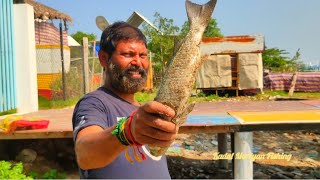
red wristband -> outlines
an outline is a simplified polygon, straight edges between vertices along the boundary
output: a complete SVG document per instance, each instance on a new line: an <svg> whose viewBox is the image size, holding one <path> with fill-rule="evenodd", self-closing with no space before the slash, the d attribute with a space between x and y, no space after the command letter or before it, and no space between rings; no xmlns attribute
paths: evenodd
<svg viewBox="0 0 320 180"><path fill-rule="evenodd" d="M142 158L142 160L146 160L147 159L146 157L141 151L139 147L140 147L143 145L135 141L131 131L131 125L132 119L135 114L138 111L136 110L134 111L133 111L131 115L130 114L128 121L127 119L128 123L128 132L130 139L132 142L135 147L136 145L136 147Z"/></svg>
<svg viewBox="0 0 320 180"><path fill-rule="evenodd" d="M135 140L132 134L131 129L131 125L132 119L135 114L137 111L137 110L133 111L132 113L129 117L127 121L128 125L127 134L128 132L129 137L129 141L131 141L133 145L138 146L142 146L142 144L141 144L136 141Z"/></svg>

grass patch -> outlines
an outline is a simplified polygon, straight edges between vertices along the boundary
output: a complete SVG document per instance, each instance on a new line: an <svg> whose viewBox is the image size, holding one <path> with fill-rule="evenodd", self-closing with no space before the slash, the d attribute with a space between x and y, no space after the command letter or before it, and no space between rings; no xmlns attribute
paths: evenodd
<svg viewBox="0 0 320 180"><path fill-rule="evenodd" d="M80 98L79 97L75 97L68 99L64 101L65 100L48 100L45 98L41 96L38 96L39 109L43 110L44 109L56 109L68 107L73 106L77 103Z"/></svg>
<svg viewBox="0 0 320 180"><path fill-rule="evenodd" d="M196 96L190 97L188 100L188 102L198 102L211 101L227 99L227 96L221 97L218 96L214 94L208 96L204 95L206 94L200 93ZM138 102L143 103L150 102L148 101L153 101L156 95L157 91L157 90L152 91L154 92L138 92L135 94L135 98Z"/></svg>
<svg viewBox="0 0 320 180"><path fill-rule="evenodd" d="M145 103L151 101L153 101L156 95L156 91L152 91L154 92L139 92L135 93L135 99L140 103Z"/></svg>
<svg viewBox="0 0 320 180"><path fill-rule="evenodd" d="M236 97L234 96L230 96L226 93L225 96L218 96L215 94L205 95L205 94L201 92L199 93L195 96L189 97L188 102L191 103L206 102L215 101L226 100L230 98L233 98L240 100L244 100L261 101L265 100L266 101L270 100L270 97L280 96L281 97L289 97L287 91L276 91L264 90L264 94L258 93L256 95L250 96L240 96ZM154 99L156 95L156 91L155 91L151 93L145 92L139 92L135 94L135 98L141 103L143 103L154 100ZM293 96L291 97L296 98L319 99L320 99L320 92L294 92Z"/></svg>
<svg viewBox="0 0 320 180"><path fill-rule="evenodd" d="M264 90L264 94L268 96L288 96L288 92L284 91L276 91Z"/></svg>
<svg viewBox="0 0 320 180"><path fill-rule="evenodd" d="M0 112L0 116L6 115L9 114L13 114L17 112L17 109L11 109L13 110L3 111L5 112Z"/></svg>
<svg viewBox="0 0 320 180"><path fill-rule="evenodd" d="M220 97L214 94L213 94L206 96L205 94L201 93L200 92L197 96L189 97L188 102L192 103L199 102L207 102L221 100L227 99L227 97Z"/></svg>
<svg viewBox="0 0 320 180"><path fill-rule="evenodd" d="M320 92L294 92L292 97L295 98L303 98L316 99L320 99ZM288 92L286 91L276 91L264 90L264 94L259 94L257 95L264 96L274 96L289 97Z"/></svg>
<svg viewBox="0 0 320 180"><path fill-rule="evenodd" d="M315 98L319 99L320 97L320 92L311 92L305 93L297 92L293 94L294 97L298 97L311 98Z"/></svg>

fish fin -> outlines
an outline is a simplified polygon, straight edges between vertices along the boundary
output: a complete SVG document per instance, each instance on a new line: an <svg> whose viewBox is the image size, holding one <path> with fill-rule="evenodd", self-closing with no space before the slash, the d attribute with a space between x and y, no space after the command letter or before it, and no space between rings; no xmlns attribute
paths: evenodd
<svg viewBox="0 0 320 180"><path fill-rule="evenodd" d="M187 0L185 4L186 6L187 15L190 23L190 29L202 27L204 31L209 21L216 4L217 0L211 0L205 4L204 5L200 5L190 2L192 1Z"/></svg>
<svg viewBox="0 0 320 180"><path fill-rule="evenodd" d="M179 126L185 122L187 118L187 116L193 109L195 105L195 103L188 103L182 110L178 115L176 118L176 122L173 122Z"/></svg>

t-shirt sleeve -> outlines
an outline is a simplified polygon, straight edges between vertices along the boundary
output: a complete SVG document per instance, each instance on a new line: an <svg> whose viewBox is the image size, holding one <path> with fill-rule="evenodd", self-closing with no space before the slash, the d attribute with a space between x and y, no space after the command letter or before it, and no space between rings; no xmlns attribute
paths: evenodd
<svg viewBox="0 0 320 180"><path fill-rule="evenodd" d="M90 126L95 125L99 126L103 128L106 128L110 126L107 115L107 109L101 101L101 100L95 97L89 96L90 97L86 97L79 101L79 102L76 106L74 111L72 120L73 122L73 138L75 142L75 140L79 131L86 127Z"/></svg>

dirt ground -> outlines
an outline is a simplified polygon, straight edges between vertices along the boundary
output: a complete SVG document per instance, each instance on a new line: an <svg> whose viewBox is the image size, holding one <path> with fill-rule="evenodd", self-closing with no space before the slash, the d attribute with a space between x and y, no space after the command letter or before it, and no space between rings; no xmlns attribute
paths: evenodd
<svg viewBox="0 0 320 180"><path fill-rule="evenodd" d="M276 131L272 132L253 132L254 139L253 152L257 154L278 153L289 154L293 155L290 160L282 159L262 159L254 161L254 178L259 179L279 179L277 178L286 179L292 178L297 179L313 179L320 178L320 132L314 131L294 131L281 132ZM217 134L179 134L179 135L172 147L168 149L167 156L169 169L172 179L228 179L232 178L232 164L230 159L228 169L218 169L218 160L214 160L214 153L217 153ZM3 157L3 152L1 159L15 159L22 149L33 149L37 154L33 161L24 163L26 172L36 172L41 175L53 169L57 169L59 173L65 173L67 179L77 179L79 178L73 152L73 144L71 139L48 139L46 140L20 140L1 142L1 144L6 146L10 151L7 157ZM228 136L228 147L230 147L230 136Z"/></svg>
<svg viewBox="0 0 320 180"><path fill-rule="evenodd" d="M259 179L288 179L292 178L297 179L307 179L320 178L320 132L294 131L280 132L276 131L274 132L254 132L253 137L254 141L253 152L261 155L271 153L288 155L292 154L291 159L285 158L280 158L273 157L269 159L257 159L254 163L254 178ZM230 159L228 169L218 169L218 160L214 160L214 153L218 152L217 145L216 134L209 135L207 134L180 134L173 147L169 149L168 156L168 162L170 173L173 178L183 179L185 178L192 179L196 178L215 179L227 179L232 178L232 164ZM230 147L230 138L228 138L229 146ZM229 147L229 154L231 152Z"/></svg>

